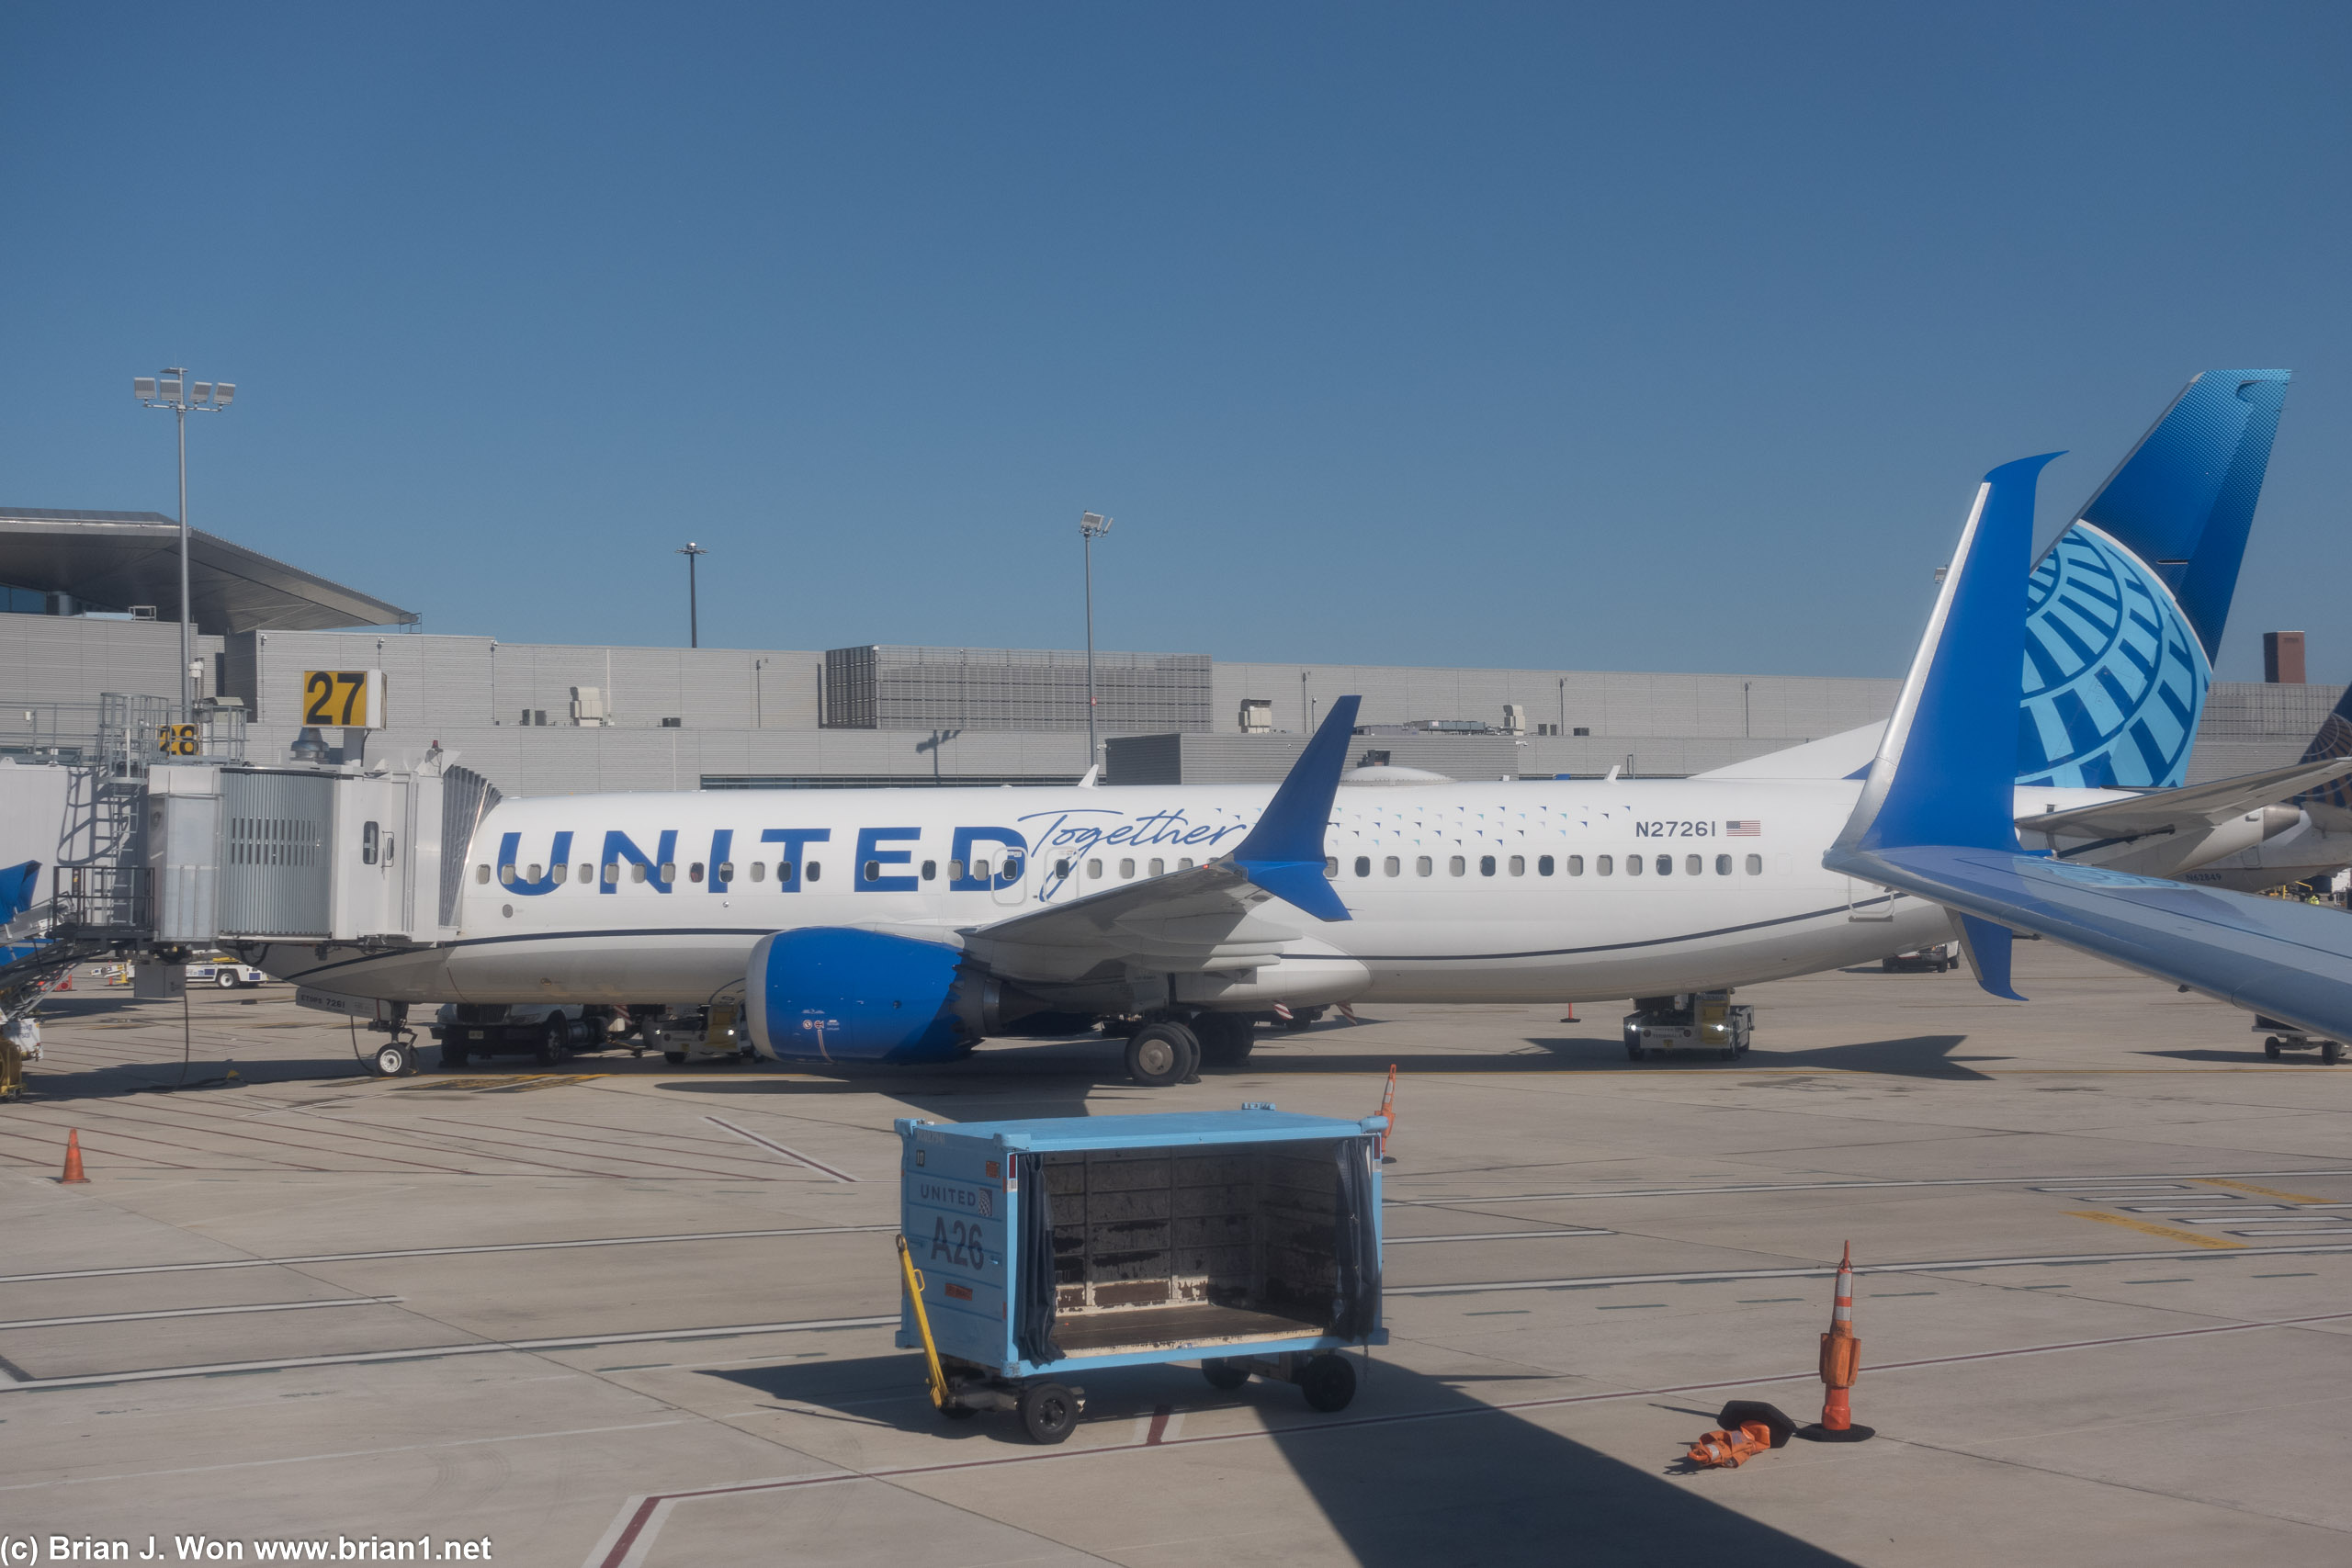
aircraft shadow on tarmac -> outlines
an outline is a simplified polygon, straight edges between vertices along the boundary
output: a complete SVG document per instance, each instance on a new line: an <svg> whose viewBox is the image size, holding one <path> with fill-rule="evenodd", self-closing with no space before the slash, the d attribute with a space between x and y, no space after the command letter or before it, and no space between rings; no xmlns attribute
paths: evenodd
<svg viewBox="0 0 2352 1568"><path fill-rule="evenodd" d="M1546 1385L1535 1379L1437 1378L1380 1361L1369 1368L1351 1407L1337 1416L1313 1414L1295 1388L1257 1380L1231 1394L1210 1390L1189 1364L1104 1369L1082 1376L1089 1408L1072 1446L1124 1439L1158 1409L1206 1410L1248 1404L1262 1410L1270 1437L1212 1445L1243 1450L1271 1440L1358 1562L1372 1568L1415 1568L1432 1562L1589 1564L1731 1562L1757 1568L1825 1568L1849 1561L1716 1504L1699 1493L1712 1478L1669 1482L1688 1471L1680 1447L1715 1423L1701 1416L1647 1468L1603 1454L1511 1412L1489 1409L1464 1391L1471 1382L1510 1383L1540 1397ZM934 1413L922 1389L921 1360L912 1353L707 1372L766 1395L824 1414L820 1417L933 1434L940 1461L1012 1456L1032 1448L1009 1412L951 1423ZM1058 1490L1076 1479L1059 1464Z"/></svg>

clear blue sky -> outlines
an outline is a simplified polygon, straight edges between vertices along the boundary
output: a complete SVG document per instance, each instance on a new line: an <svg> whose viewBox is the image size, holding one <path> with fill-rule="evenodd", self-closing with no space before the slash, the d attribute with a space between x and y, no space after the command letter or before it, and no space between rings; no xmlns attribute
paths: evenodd
<svg viewBox="0 0 2352 1568"><path fill-rule="evenodd" d="M2258 678L2261 629L2307 628L2316 679L2352 680L2352 570L2345 546L2352 414L2352 8L2331 5L1034 6L12 6L0 14L0 504L173 510L170 419L135 407L129 378L172 362L242 384L236 409L191 431L195 523L424 613L426 628L520 640L684 642L684 541L703 543L705 644L813 649L865 641L1076 647L1080 510L1118 519L1096 562L1102 646L1283 660L1899 674L1979 473L2053 446L2044 514L2077 504L2192 371L2221 366L2297 371L2222 660L2225 678Z"/></svg>

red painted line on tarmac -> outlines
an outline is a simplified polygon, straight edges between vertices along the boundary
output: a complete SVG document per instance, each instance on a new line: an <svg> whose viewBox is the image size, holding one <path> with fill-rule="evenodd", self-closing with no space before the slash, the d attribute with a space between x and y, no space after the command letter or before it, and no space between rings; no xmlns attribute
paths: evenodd
<svg viewBox="0 0 2352 1568"><path fill-rule="evenodd" d="M854 1182L860 1179L797 1151L737 1126L715 1116L706 1116L705 1120L761 1145L781 1154L837 1181Z"/></svg>
<svg viewBox="0 0 2352 1568"><path fill-rule="evenodd" d="M685 1165L672 1161L640 1158L614 1152L582 1153L568 1149L481 1136L484 1127L527 1136L524 1130L502 1126L496 1123L470 1123L450 1118L427 1115L419 1120L450 1124L469 1129L463 1136L468 1142L486 1146L536 1149L539 1155L583 1159L597 1159L698 1176L741 1179L763 1179L755 1176L711 1170L707 1168ZM609 1170L595 1171L557 1164L552 1160L542 1160L560 1169L625 1179L632 1173ZM435 1134L438 1136L457 1137L461 1134Z"/></svg>
<svg viewBox="0 0 2352 1568"><path fill-rule="evenodd" d="M588 1558L584 1568L638 1568L659 1532L648 1527L681 1501L755 1492L776 1492L863 1481L882 1481L1012 1465L1079 1461L1105 1455L1134 1452L1149 1446L1193 1446L1316 1435L1337 1431L1747 1387L1779 1382L1818 1381L1817 1366L1796 1371L1702 1382L1329 1419L1313 1424L1162 1439L1169 1406L1156 1408L1150 1431L1143 1441L861 1472L842 1472L629 1498L624 1506L622 1528ZM2352 1312L2339 1313L2047 1344L1874 1365L1862 1370L1880 1373L2132 1344L2240 1333L2352 1319Z"/></svg>

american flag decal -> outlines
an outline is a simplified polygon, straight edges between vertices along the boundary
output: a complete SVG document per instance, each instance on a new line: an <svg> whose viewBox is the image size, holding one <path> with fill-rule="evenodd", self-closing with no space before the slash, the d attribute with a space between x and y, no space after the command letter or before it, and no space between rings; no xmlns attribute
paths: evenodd
<svg viewBox="0 0 2352 1568"><path fill-rule="evenodd" d="M1761 824L1759 819L1735 819L1724 822L1725 835L1729 837L1754 837L1760 836Z"/></svg>

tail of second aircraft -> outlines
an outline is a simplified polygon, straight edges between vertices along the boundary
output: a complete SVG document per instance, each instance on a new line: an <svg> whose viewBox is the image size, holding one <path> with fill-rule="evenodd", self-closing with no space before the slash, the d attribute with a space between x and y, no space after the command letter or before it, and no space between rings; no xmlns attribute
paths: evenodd
<svg viewBox="0 0 2352 1568"><path fill-rule="evenodd" d="M2214 370L2194 378L2038 562L2030 578L2017 782L2028 785L2173 787L2181 784L2222 634L2290 373L2284 370Z"/></svg>
<svg viewBox="0 0 2352 1568"><path fill-rule="evenodd" d="M2342 697L2324 721L2300 760L2304 762L2315 762L2352 756L2352 686L2347 686ZM2289 804L2305 807L2333 807L2336 812L2352 813L2352 778L2338 781L2294 796Z"/></svg>

